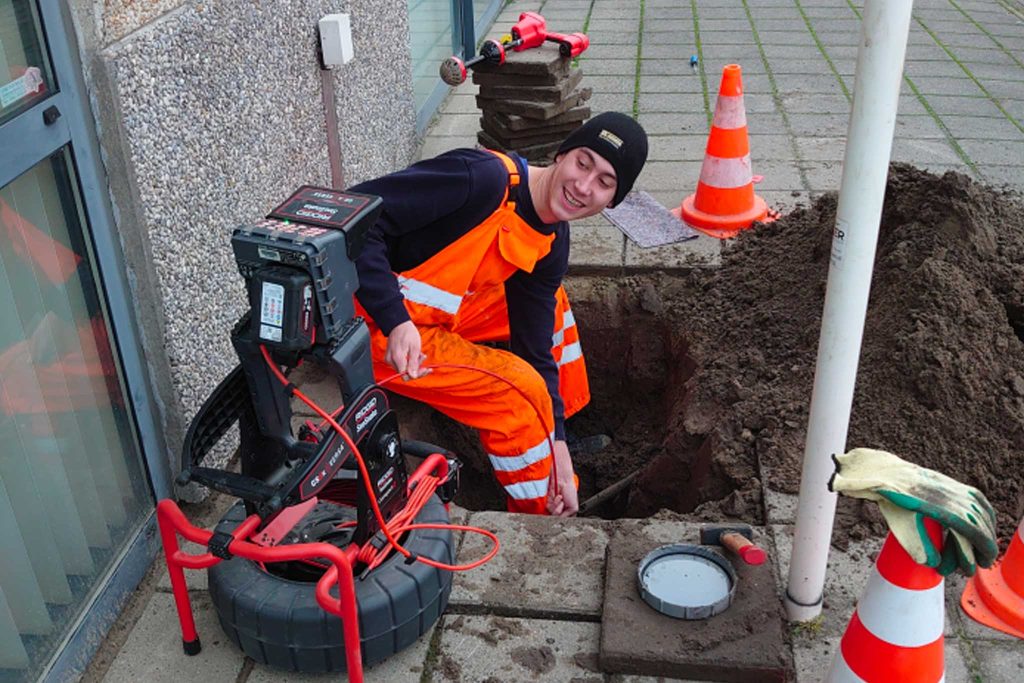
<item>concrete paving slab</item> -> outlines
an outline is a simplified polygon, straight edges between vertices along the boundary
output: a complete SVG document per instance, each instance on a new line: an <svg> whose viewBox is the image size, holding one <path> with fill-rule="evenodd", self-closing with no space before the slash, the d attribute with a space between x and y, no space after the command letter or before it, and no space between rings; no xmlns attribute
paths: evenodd
<svg viewBox="0 0 1024 683"><path fill-rule="evenodd" d="M625 113L629 113L633 110L634 96L632 93L604 93L594 92L589 103L594 116L600 113L613 111Z"/></svg>
<svg viewBox="0 0 1024 683"><path fill-rule="evenodd" d="M1020 162L1024 157L1024 135L1018 135L1019 139L989 140L960 140L959 144L973 161L980 165L1009 165Z"/></svg>
<svg viewBox="0 0 1024 683"><path fill-rule="evenodd" d="M407 648L378 664L364 669L364 682L369 683L417 683L421 681L432 639L438 626L436 625ZM311 683L331 681L347 680L347 675L338 673L318 674L302 674L285 671L264 665L256 664L244 683Z"/></svg>
<svg viewBox="0 0 1024 683"><path fill-rule="evenodd" d="M126 683L140 681L151 683L178 683L189 680L235 681L242 669L244 656L222 632L209 598L204 593L192 596L196 626L203 649L197 656L186 656L182 650L181 632L173 597L167 593L158 592L153 594L145 610L102 679L111 683Z"/></svg>
<svg viewBox="0 0 1024 683"><path fill-rule="evenodd" d="M720 262L721 240L702 235L694 239L663 246L647 248L641 248L627 239L624 264L627 270L649 270L676 271L717 266ZM651 192L652 196L666 206L673 206L666 203L669 199L666 193Z"/></svg>
<svg viewBox="0 0 1024 683"><path fill-rule="evenodd" d="M702 162L704 158L707 139L707 134L702 132L698 134L662 135L656 136L649 134L650 141L648 159L650 161L685 161Z"/></svg>
<svg viewBox="0 0 1024 683"><path fill-rule="evenodd" d="M486 681L490 683L518 683L526 681L577 681L581 683L600 683L604 678L597 666L599 625L595 623L537 620L492 616L448 616L444 617L444 628L437 660L432 670L431 681Z"/></svg>
<svg viewBox="0 0 1024 683"><path fill-rule="evenodd" d="M680 203L684 197L694 191L699 178L702 162L697 161L685 162L679 161L663 162L651 161L646 164L635 185L636 189L642 189L658 196L657 192L668 191L674 191L678 194L668 206L674 206ZM664 203L664 199L659 196L659 200Z"/></svg>
<svg viewBox="0 0 1024 683"><path fill-rule="evenodd" d="M570 274L581 272L592 272L596 270L608 270L621 271L624 263L625 236L619 229L602 219L603 225L572 225L569 261Z"/></svg>
<svg viewBox="0 0 1024 683"><path fill-rule="evenodd" d="M974 641L972 645L974 654L978 661L981 677L987 683L1017 683L1024 678L1024 652L1017 641L1012 643L1006 642Z"/></svg>
<svg viewBox="0 0 1024 683"><path fill-rule="evenodd" d="M610 672L726 681L787 680L794 670L791 653L786 645L782 605L774 589L771 563L755 566L738 564L736 591L732 604L725 612L705 620L679 620L658 613L640 599L636 587L637 566L646 554L660 545L644 527L617 532L609 542L601 636L600 661L602 669ZM692 535L694 524L677 523L677 536Z"/></svg>
<svg viewBox="0 0 1024 683"><path fill-rule="evenodd" d="M603 592L602 579L608 522L584 518L563 519L498 512L477 512L470 517L469 524L497 533L502 546L496 557L482 567L455 575L449 605L449 613L493 613L502 615L553 618L575 617L596 619L600 612ZM479 534L468 534L459 552L460 563L483 555L489 548L489 541ZM573 572L565 572L565 562L572 557Z"/></svg>

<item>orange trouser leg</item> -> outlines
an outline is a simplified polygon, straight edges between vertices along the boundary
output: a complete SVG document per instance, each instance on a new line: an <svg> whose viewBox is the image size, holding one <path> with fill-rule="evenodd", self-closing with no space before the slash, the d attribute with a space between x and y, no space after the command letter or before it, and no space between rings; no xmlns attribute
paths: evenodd
<svg viewBox="0 0 1024 683"><path fill-rule="evenodd" d="M508 382L475 370L437 367L424 377L406 382L398 380L389 383L388 390L424 402L456 420L477 429L498 480L508 494L508 510L513 511L546 514L546 497L552 464L551 449L551 401L542 377L527 363L509 352L478 345L453 332L437 327L420 327L422 351L427 357L427 365L453 363L490 371ZM383 361L387 339L377 330L373 330L374 371L378 381L393 374L394 370Z"/></svg>
<svg viewBox="0 0 1024 683"><path fill-rule="evenodd" d="M560 287L556 293L555 321L552 338L552 351L559 368L559 393L563 401L565 418L572 416L589 403L590 395L585 363L580 346L578 329L564 288ZM465 301L456 321L454 331L470 341L503 341L509 339L509 324L503 286L495 286L474 295L472 299Z"/></svg>

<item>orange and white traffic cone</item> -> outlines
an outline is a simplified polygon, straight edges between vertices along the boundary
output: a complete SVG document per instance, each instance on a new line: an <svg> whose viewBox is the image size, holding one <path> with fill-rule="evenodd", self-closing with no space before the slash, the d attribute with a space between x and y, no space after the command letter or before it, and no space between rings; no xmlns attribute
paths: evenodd
<svg viewBox="0 0 1024 683"><path fill-rule="evenodd" d="M873 571L844 634L825 681L832 683L876 682L935 683L944 679L944 580L937 570L915 563L891 533L886 539ZM925 526L936 548L941 548L942 529L935 521L925 518Z"/></svg>
<svg viewBox="0 0 1024 683"><path fill-rule="evenodd" d="M961 606L968 615L982 624L1020 638L1024 638L1024 519L1022 519L1003 558L987 569L978 568L975 574L968 582L961 597Z"/></svg>
<svg viewBox="0 0 1024 683"><path fill-rule="evenodd" d="M724 67L718 98L696 192L686 198L672 213L694 228L711 236L724 239L735 236L739 231L749 228L754 221L764 220L768 212L765 201L754 193L740 65L732 64Z"/></svg>

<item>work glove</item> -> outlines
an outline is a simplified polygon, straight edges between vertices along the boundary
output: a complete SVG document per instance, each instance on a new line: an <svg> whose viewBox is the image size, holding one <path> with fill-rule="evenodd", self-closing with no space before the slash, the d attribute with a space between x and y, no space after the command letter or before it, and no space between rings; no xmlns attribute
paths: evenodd
<svg viewBox="0 0 1024 683"><path fill-rule="evenodd" d="M982 492L940 473L905 461L890 453L858 447L843 455L832 455L836 469L829 482L829 490L849 496L876 501L892 533L916 563L935 568L943 577L958 569L967 576L973 576L977 565L989 568L998 556L995 512ZM923 517L932 518L944 528L944 541L941 552L934 546L925 529Z"/></svg>

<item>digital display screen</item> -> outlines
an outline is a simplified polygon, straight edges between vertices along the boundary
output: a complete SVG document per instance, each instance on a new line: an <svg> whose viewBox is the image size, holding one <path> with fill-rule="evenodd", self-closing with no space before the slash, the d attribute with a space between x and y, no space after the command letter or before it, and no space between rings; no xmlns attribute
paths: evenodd
<svg viewBox="0 0 1024 683"><path fill-rule="evenodd" d="M368 196L310 186L303 186L288 199L272 211L269 216L274 218L323 227L343 230L354 216L358 215L374 198Z"/></svg>

